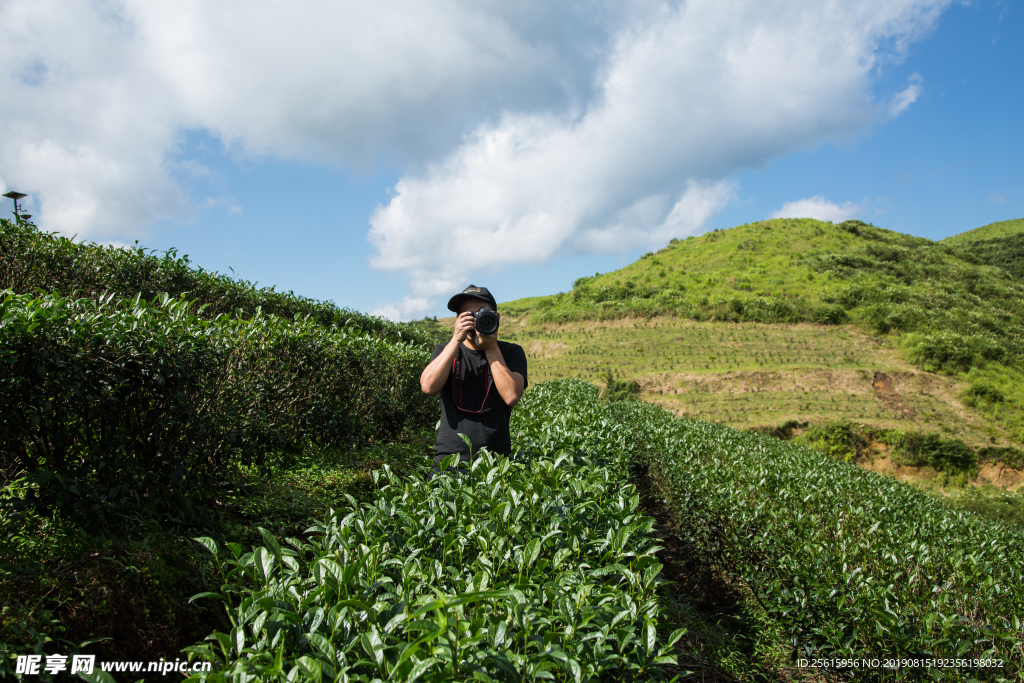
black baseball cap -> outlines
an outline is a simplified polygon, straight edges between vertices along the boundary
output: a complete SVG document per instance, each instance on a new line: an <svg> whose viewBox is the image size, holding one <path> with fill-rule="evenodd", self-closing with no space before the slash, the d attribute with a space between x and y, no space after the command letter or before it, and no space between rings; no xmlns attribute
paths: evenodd
<svg viewBox="0 0 1024 683"><path fill-rule="evenodd" d="M493 310L497 311L497 305L495 300L487 288L477 286L470 284L466 289L452 297L449 301L447 306L449 310L458 313L464 300L474 298L482 300L490 304Z"/></svg>

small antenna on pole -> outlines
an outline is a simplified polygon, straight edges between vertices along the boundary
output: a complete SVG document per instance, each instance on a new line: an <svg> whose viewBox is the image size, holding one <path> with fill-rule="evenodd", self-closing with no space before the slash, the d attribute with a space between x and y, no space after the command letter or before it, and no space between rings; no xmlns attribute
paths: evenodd
<svg viewBox="0 0 1024 683"><path fill-rule="evenodd" d="M20 209L18 203L20 200L27 196L26 194L11 190L2 196L12 199L14 202L14 214L19 221L23 220L27 220L32 217L30 214L20 214Z"/></svg>

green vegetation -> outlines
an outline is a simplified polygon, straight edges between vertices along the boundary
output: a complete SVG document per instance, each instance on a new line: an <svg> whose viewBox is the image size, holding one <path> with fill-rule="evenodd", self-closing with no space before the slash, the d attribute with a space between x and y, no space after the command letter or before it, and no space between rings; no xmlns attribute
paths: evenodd
<svg viewBox="0 0 1024 683"><path fill-rule="evenodd" d="M1021 328L1024 309L1024 286L1003 270L970 263L949 246L851 221L837 225L806 219L778 219L710 233L674 243L614 273L577 280L571 293L539 301L528 308L516 301L505 305L507 310L535 312L535 323L670 314L700 320L837 323L853 320L877 334L905 333L904 347L911 360L934 369L962 371L993 361L1024 369L1024 336Z"/></svg>
<svg viewBox="0 0 1024 683"><path fill-rule="evenodd" d="M956 248L967 260L1001 268L1019 279L1024 279L1024 218L994 223L944 239L942 242Z"/></svg>
<svg viewBox="0 0 1024 683"><path fill-rule="evenodd" d="M465 475L446 469L428 481L401 479L386 469L380 477L374 503L360 506L353 500L310 529L311 542L288 539L284 546L270 533L250 552L235 543L225 555L211 539L198 539L218 557L220 592L203 595L227 602L233 629L189 651L216 663L217 672L204 680L294 680L295 676L359 681L394 680L656 680L662 677L661 664L675 663L668 651L682 632L658 643L660 564L654 556L653 520L643 515L628 479L623 436L599 415L594 388L580 384L545 385L531 391L517 410L517 445L527 458L496 458L480 451Z"/></svg>
<svg viewBox="0 0 1024 683"><path fill-rule="evenodd" d="M838 422L863 423L878 429L928 430L961 439L975 447L1016 443L1010 435L974 410L966 411L958 404L969 387L967 381L920 371L902 358L890 343L847 326L835 326L697 322L674 317L557 324L512 323L502 338L524 345L529 359L531 381L575 377L606 385L609 371L616 382L636 382L640 388L639 397L676 413L726 423L741 429L768 428L790 421L823 425ZM1012 411L1012 403L1000 403L992 409Z"/></svg>
<svg viewBox="0 0 1024 683"><path fill-rule="evenodd" d="M636 397L640 390L639 384L635 381L623 380L617 380L609 371L605 377L605 389L602 396L609 401L617 401L628 400Z"/></svg>
<svg viewBox="0 0 1024 683"><path fill-rule="evenodd" d="M33 226L2 221L0 225L0 282L11 289L0 292L0 528L0 677L11 673L9 653L74 652L84 646L109 659L158 658L221 625L222 615L206 607L189 608L186 598L204 587L203 565L185 538L200 531L220 537L250 538L253 524L297 533L344 492L364 498L371 485L367 470L388 461L427 458L418 433L436 420L436 401L420 394L415 378L434 339L420 330L194 269L186 258L76 243L39 232ZM371 444L375 458L359 456Z"/></svg>
<svg viewBox="0 0 1024 683"><path fill-rule="evenodd" d="M381 475L373 503L357 506L353 500L311 530L311 539L282 542L268 533L251 550L232 544L228 555L208 540L201 541L218 556L221 590L203 597L226 602L233 626L189 652L218 663L209 680L243 680L247 672L274 681L318 671L351 678L520 680L546 670L557 680L647 680L669 672L652 668L656 657L666 657L657 628L671 618L694 625L708 625L682 602L664 611L651 538L653 527L628 481L630 460L647 467L655 496L668 502L674 534L704 569L736 579L746 635L722 638L702 651L719 655L727 671L765 675L791 665L795 657L862 658L951 657L1004 659L1004 668L930 669L933 678L1011 679L1021 672L1024 559L1016 551L1024 539L1021 531L954 508L909 487L803 447L717 425L676 418L649 404L630 400L598 405L596 389L574 380L531 389L515 419L517 458L499 460L482 453L468 473L446 472L429 481ZM917 680L920 670L897 668L848 671L857 680ZM684 638L676 651L689 659L694 641ZM754 659L739 663L741 651Z"/></svg>
<svg viewBox="0 0 1024 683"><path fill-rule="evenodd" d="M192 269L185 258L78 244L5 222L0 233L0 276L7 285L0 311L0 677L13 676L13 654L88 651L108 660L163 658L181 648L216 665L205 680L650 680L714 676L746 680L791 679L796 658L997 658L1004 667L841 669L835 676L851 680L1018 680L1024 676L1023 496L964 485L975 472L1022 467L1022 286L1011 274L951 248L853 222L771 221L675 243L618 273L582 280L571 294L503 305L505 339L521 341L531 358L531 388L513 415L513 457L478 453L469 471L433 470L429 454L437 405L418 393L415 380L433 341L447 337L442 320L399 325ZM887 462L934 472L931 495L857 466L882 455ZM636 397L808 444L675 416ZM602 381L605 396L584 381L536 382L558 376Z"/></svg>
<svg viewBox="0 0 1024 683"><path fill-rule="evenodd" d="M945 238L941 242L958 248L976 242L984 240L992 240L1016 236L1024 233L1024 218L993 223Z"/></svg>
<svg viewBox="0 0 1024 683"><path fill-rule="evenodd" d="M8 293L0 303L0 340L6 372L0 379L0 468L4 473L3 486L15 486L23 493L6 501L13 513L29 508L44 516L57 509L65 518L97 528L133 507L159 514L185 515L208 482L236 463L261 465L269 453L297 454L310 447L358 445L395 436L407 426L429 425L437 402L420 393L415 372L428 361L427 351L405 344L389 342L354 328L328 328L303 317L295 320L257 314L247 319L218 316L211 321L189 313L190 301L162 298L159 302L70 299L52 295L37 297Z"/></svg>
<svg viewBox="0 0 1024 683"><path fill-rule="evenodd" d="M165 294L175 299L185 297L196 306L194 313L210 319L225 313L243 319L260 312L288 319L307 317L324 326L355 327L388 339L432 347L433 337L411 325L400 324L287 292L280 292L193 266L187 254L179 257L175 249L160 254L139 246L123 248L80 242L40 231L31 224L0 219L0 291L7 289L24 295L39 290L72 298L88 297L94 299L110 294L120 298L153 300Z"/></svg>
<svg viewBox="0 0 1024 683"><path fill-rule="evenodd" d="M812 425L804 432L793 438L794 443L802 444L832 457L850 462L861 462L871 459L877 452L876 445L882 445L895 463L915 467L929 467L937 471L954 475L963 474L974 474L982 460L1000 462L1005 459L1017 464L1023 454L1015 448L990 448L975 449L958 439L947 439L934 432L904 432L898 429L881 430L862 424L841 422L821 425Z"/></svg>
<svg viewBox="0 0 1024 683"><path fill-rule="evenodd" d="M965 656L1004 658L1004 669L973 668L969 671L860 670L848 672L857 680L916 680L921 672L933 677L976 677L982 680L1013 680L1022 670L1024 639L1020 618L1024 603L1024 563L1018 551L1024 541L1024 532L960 511L907 486L813 451L757 434L700 422L676 419L645 403L613 403L615 414L647 447L642 457L674 515L680 533L706 561L739 578L766 619L787 635L790 657L860 658Z"/></svg>
<svg viewBox="0 0 1024 683"><path fill-rule="evenodd" d="M609 363L617 377L638 380L646 398L684 390L691 377L680 373L776 371L792 377L794 368L837 368L946 374L960 382L988 386L998 392L981 401L966 395L971 414L949 415L952 403L945 394L933 405L917 406L909 391L890 401L856 391L849 399L857 404L835 408L799 390L766 405L780 407L773 412L735 404L755 397L723 396L725 404L684 410L689 414L721 419L738 426L769 426L790 419L813 422L870 419L887 428L902 420L930 420L932 429L968 422L962 436L976 443L988 438L1024 445L1024 283L1007 270L989 265L952 239L938 243L850 221L837 225L806 219L776 219L678 240L618 271L578 279L570 293L505 303L502 308L520 321L514 335L525 343L535 340L538 360L550 358L551 376L600 379ZM827 330L848 322L877 342L854 349L836 344L842 336ZM965 235L981 239L1017 239L1022 221L991 225ZM576 332L584 336L564 351L558 347ZM621 337L600 332L601 326L616 329ZM630 326L650 329L647 335L626 330ZM922 385L914 394L935 394ZM825 349L813 337L827 338ZM810 383L820 384L821 372Z"/></svg>
<svg viewBox="0 0 1024 683"><path fill-rule="evenodd" d="M46 518L29 509L15 516L0 512L0 678L13 675L11 655L36 652L72 654L83 650L104 660L155 660L172 655L213 630L231 628L221 607L209 601L189 604L189 597L210 589L207 553L188 539L200 533L219 540L251 544L261 539L260 526L282 537L302 537L311 520L347 503L348 495L363 501L372 500L373 480L369 471L386 465L403 474L430 471L434 433L409 433L399 441L353 450L309 450L298 458L268 458L263 468L239 466L221 474L194 506L190 520L179 514L160 518L143 509L122 513L116 534L104 529L93 533L56 513Z"/></svg>

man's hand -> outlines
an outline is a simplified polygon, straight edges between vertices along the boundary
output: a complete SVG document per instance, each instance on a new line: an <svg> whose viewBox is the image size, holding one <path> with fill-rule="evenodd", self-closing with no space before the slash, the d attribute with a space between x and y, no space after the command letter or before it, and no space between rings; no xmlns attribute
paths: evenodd
<svg viewBox="0 0 1024 683"><path fill-rule="evenodd" d="M484 335L474 332L475 336L474 343L479 350L488 351L497 349L497 332L490 335Z"/></svg>
<svg viewBox="0 0 1024 683"><path fill-rule="evenodd" d="M472 336L476 335L475 326L476 322L472 312L461 312L456 319L452 340L460 344Z"/></svg>

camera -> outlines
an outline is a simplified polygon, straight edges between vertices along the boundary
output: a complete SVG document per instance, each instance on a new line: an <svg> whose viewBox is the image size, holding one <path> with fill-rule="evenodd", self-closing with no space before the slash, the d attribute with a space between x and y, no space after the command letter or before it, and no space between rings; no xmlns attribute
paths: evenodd
<svg viewBox="0 0 1024 683"><path fill-rule="evenodd" d="M492 335L498 330L499 324L499 318L496 312L488 308L483 308L472 314L475 319L475 329L482 335Z"/></svg>

